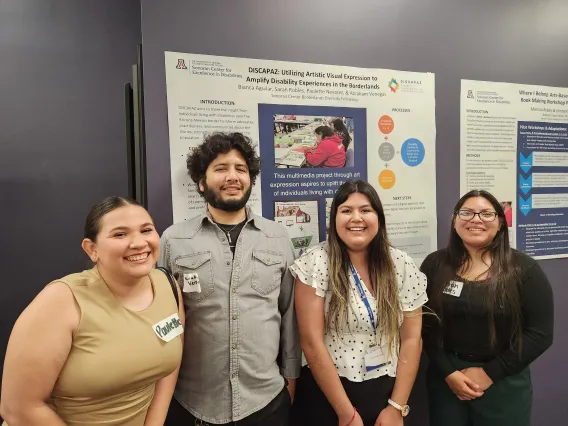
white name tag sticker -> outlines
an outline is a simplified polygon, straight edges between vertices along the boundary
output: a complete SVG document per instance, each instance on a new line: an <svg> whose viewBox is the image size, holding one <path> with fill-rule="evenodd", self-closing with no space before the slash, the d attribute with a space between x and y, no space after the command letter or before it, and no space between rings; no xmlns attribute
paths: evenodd
<svg viewBox="0 0 568 426"><path fill-rule="evenodd" d="M169 342L176 337L182 334L184 330L179 317L178 313L175 313L157 323L152 326L155 332L158 337L166 342Z"/></svg>
<svg viewBox="0 0 568 426"><path fill-rule="evenodd" d="M198 274L196 273L184 273L183 276L183 292L187 293L191 293L195 292L200 293L201 291L200 283Z"/></svg>
<svg viewBox="0 0 568 426"><path fill-rule="evenodd" d="M451 280L449 283L446 287L443 292L445 294L451 295L455 297L460 297L463 287L463 282L455 281Z"/></svg>
<svg viewBox="0 0 568 426"><path fill-rule="evenodd" d="M388 364L385 356L381 347L377 345L367 348L364 358L365 362L365 367L367 372L383 367Z"/></svg>

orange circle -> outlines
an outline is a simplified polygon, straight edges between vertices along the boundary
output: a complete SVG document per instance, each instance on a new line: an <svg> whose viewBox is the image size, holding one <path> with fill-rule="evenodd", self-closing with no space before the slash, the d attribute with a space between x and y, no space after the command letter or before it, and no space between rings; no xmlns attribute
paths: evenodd
<svg viewBox="0 0 568 426"><path fill-rule="evenodd" d="M394 127L394 123L393 119L389 116L388 115L384 115L379 118L378 125L379 130L384 134L389 134L393 131Z"/></svg>
<svg viewBox="0 0 568 426"><path fill-rule="evenodd" d="M379 174L378 178L378 182L381 187L385 189L391 189L394 185L396 181L395 175L391 170L385 169Z"/></svg>

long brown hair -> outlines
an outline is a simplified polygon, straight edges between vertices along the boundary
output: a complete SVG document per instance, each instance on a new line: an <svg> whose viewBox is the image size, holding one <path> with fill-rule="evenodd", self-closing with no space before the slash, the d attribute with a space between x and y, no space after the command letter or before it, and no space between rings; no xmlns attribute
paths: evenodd
<svg viewBox="0 0 568 426"><path fill-rule="evenodd" d="M482 249L482 259L487 253L491 258L491 263L488 267L488 278L484 286L484 305L488 313L490 327L489 331L491 345L494 346L496 342L496 334L495 319L498 307L505 307L510 311L512 322L512 328L511 343L513 347L521 348L521 338L522 332L521 321L521 304L519 291L517 285L519 271L513 260L513 251L510 246L507 224L502 206L494 196L485 190L472 190L459 199L455 207L452 219L450 236L445 259L446 268L439 269L439 279L433 280L434 287L431 299L431 306L442 320L443 325L442 294L450 280L454 279L458 271L467 271L471 266L472 259L462 240L455 229L455 224L458 212L467 200L473 197L482 197L490 203L497 214L497 218L500 222L499 230L492 241Z"/></svg>
<svg viewBox="0 0 568 426"><path fill-rule="evenodd" d="M360 193L366 196L378 216L379 228L377 235L371 241L367 249L367 260L370 283L376 296L378 317L377 335L386 337L390 351L393 347L398 349L399 337L399 320L402 312L399 298L395 267L390 254L390 247L387 235L384 211L379 197L375 189L368 183L361 180L347 181L339 187L335 195L331 206L328 245L330 287L332 291L330 299L326 324L327 329L334 328L341 337L347 324L348 327L349 295L351 288L349 277L349 257L345 243L338 236L336 225L336 219L339 206L346 202L349 196L354 193Z"/></svg>

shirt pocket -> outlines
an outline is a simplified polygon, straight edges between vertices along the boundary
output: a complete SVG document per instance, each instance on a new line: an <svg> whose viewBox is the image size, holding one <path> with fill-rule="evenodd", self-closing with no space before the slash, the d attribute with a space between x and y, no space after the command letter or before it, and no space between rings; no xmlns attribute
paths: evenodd
<svg viewBox="0 0 568 426"><path fill-rule="evenodd" d="M276 289L281 284L281 280L285 264L283 253L269 250L255 250L252 255L253 259L252 287L258 292L263 295L266 295Z"/></svg>
<svg viewBox="0 0 568 426"><path fill-rule="evenodd" d="M214 281L211 257L211 252L207 251L208 252L203 252L179 257L174 261L175 265L175 273L179 274L180 284L183 291L184 285L184 274L197 274L201 292L183 292L190 300L200 301L203 300L212 294L214 290Z"/></svg>

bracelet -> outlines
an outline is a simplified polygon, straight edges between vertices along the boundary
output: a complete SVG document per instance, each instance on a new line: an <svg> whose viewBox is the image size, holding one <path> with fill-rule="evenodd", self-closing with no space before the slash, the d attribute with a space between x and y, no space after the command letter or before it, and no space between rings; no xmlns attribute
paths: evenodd
<svg viewBox="0 0 568 426"><path fill-rule="evenodd" d="M354 410L353 415L351 419L345 426L349 426L353 421L355 417L357 411L355 407L354 406Z"/></svg>

